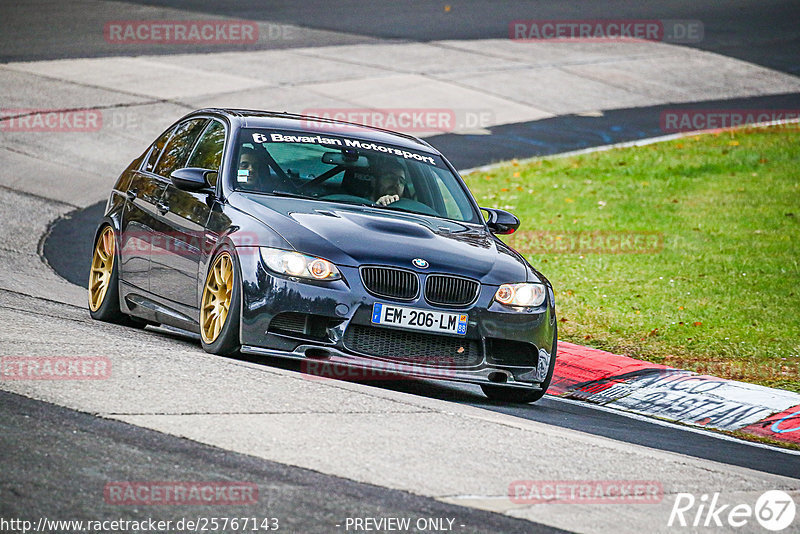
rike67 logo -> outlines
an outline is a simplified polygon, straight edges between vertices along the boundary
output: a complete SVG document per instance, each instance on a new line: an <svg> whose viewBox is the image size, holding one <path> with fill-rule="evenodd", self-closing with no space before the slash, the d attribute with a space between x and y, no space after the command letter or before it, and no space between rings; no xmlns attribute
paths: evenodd
<svg viewBox="0 0 800 534"><path fill-rule="evenodd" d="M760 526L770 531L782 531L793 524L796 513L796 506L792 497L786 492L779 490L770 490L762 494L756 501L754 506L744 503L734 504L728 503L724 504L720 503L720 493L715 493L711 496L704 494L697 500L694 495L687 493L678 493L668 521L668 527L723 527L727 529L743 527L755 519Z"/></svg>

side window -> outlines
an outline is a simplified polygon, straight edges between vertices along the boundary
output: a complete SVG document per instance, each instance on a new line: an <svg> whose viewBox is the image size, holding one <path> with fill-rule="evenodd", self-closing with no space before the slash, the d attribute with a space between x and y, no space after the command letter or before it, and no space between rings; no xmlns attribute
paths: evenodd
<svg viewBox="0 0 800 534"><path fill-rule="evenodd" d="M174 131L174 133L165 147L161 156L156 166L155 173L168 178L172 171L183 166L187 159L190 151L207 120L208 119L193 119L179 124Z"/></svg>
<svg viewBox="0 0 800 534"><path fill-rule="evenodd" d="M215 120L211 120L201 135L186 166L189 167L198 167L218 171L220 166L224 147L225 137L225 129L223 124ZM211 181L215 181L215 176Z"/></svg>
<svg viewBox="0 0 800 534"><path fill-rule="evenodd" d="M142 169L143 171L153 172L156 163L161 152L174 129L173 127L162 134L151 147L146 161Z"/></svg>

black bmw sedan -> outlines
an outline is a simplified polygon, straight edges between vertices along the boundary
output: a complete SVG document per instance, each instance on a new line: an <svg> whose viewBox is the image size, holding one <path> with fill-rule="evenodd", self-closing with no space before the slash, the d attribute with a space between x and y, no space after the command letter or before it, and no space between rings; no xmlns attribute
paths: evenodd
<svg viewBox="0 0 800 534"><path fill-rule="evenodd" d="M514 233L520 222L510 212L479 207L455 169L435 148L413 136L331 120L280 113L226 109L203 109L185 116L165 131L121 175L114 186L95 236L89 286L89 308L94 319L135 325L162 324L199 333L204 350L223 355L239 352L320 362L349 369L388 369L401 376L418 376L479 384L489 398L509 402L531 402L540 399L549 385L555 364L557 339L553 289L547 279L495 235Z"/></svg>

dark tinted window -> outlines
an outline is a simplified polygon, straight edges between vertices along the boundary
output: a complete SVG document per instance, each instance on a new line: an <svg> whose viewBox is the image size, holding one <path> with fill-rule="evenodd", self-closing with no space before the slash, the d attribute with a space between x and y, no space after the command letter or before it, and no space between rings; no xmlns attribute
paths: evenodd
<svg viewBox="0 0 800 534"><path fill-rule="evenodd" d="M169 129L160 136L151 147L147 160L143 168L146 171L152 172L164 146L172 133L174 129Z"/></svg>
<svg viewBox="0 0 800 534"><path fill-rule="evenodd" d="M197 167L215 170L219 170L221 162L225 139L225 129L223 124L213 119L206 127L195 147L193 152L188 161L186 167Z"/></svg>
<svg viewBox="0 0 800 534"><path fill-rule="evenodd" d="M173 170L183 167L193 146L207 119L193 119L179 124L175 130L173 135L165 147L155 169L155 173L168 178Z"/></svg>
<svg viewBox="0 0 800 534"><path fill-rule="evenodd" d="M450 170L441 156L414 148L406 148L375 142L352 138L301 132L283 132L247 129L240 131L236 149L235 189L268 194L290 193L315 200L373 206L434 216L464 222L480 222L480 214L474 209L469 192L459 177Z"/></svg>

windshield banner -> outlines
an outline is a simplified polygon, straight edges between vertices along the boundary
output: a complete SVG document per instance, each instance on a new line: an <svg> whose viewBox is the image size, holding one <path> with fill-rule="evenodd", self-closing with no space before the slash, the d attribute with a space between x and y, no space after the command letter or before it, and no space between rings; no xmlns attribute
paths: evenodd
<svg viewBox="0 0 800 534"><path fill-rule="evenodd" d="M346 148L353 148L400 156L406 159L411 159L433 165L437 165L433 157L402 149L356 139L323 137L319 135L311 135L272 133L268 136L260 133L253 133L252 135L254 142L259 143L271 142L274 143L303 143L316 144L328 146L340 146Z"/></svg>

